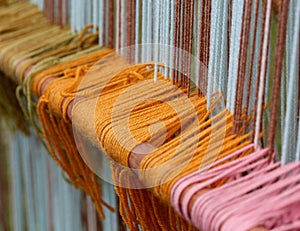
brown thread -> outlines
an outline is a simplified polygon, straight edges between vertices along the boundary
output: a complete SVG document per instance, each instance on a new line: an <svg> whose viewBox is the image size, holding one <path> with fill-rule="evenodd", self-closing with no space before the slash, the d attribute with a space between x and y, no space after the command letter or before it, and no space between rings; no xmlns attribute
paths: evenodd
<svg viewBox="0 0 300 231"><path fill-rule="evenodd" d="M107 21L108 27L108 42L107 47L109 48L113 48L114 46L114 15L114 1L110 0L112 1L108 1L108 23Z"/></svg>
<svg viewBox="0 0 300 231"><path fill-rule="evenodd" d="M57 7L56 12L57 10L55 22L59 24L61 27L62 25L63 16L62 13L63 15L62 9L63 11L62 7L63 9L62 3L63 5L62 0L58 0L57 3Z"/></svg>
<svg viewBox="0 0 300 231"><path fill-rule="evenodd" d="M53 0L49 0L49 19L51 23L54 23L55 17L55 12L54 5L55 5Z"/></svg>
<svg viewBox="0 0 300 231"><path fill-rule="evenodd" d="M275 9L275 11L277 15L280 11L281 6L282 2L281 0L273 0L272 3L274 11Z"/></svg>
<svg viewBox="0 0 300 231"><path fill-rule="evenodd" d="M187 4L188 8L187 9L187 13L186 28L188 28L186 38L186 48L187 54L188 56L186 60L187 60L186 83L186 85L188 96L190 96L190 87L191 69L191 58L192 52L193 38L193 34L194 16L194 1L192 0L193 1L188 1Z"/></svg>
<svg viewBox="0 0 300 231"><path fill-rule="evenodd" d="M240 130L241 122L242 124L241 117L242 111L244 86L246 71L246 65L248 46L249 36L251 17L252 0L250 0L247 5L247 7L245 7L246 3L244 5L245 8L243 14L243 19L244 25L242 29L241 38L240 50L239 59L240 61L238 67L238 77L237 81L236 98L235 107L234 120L235 122L234 127L234 131L237 132ZM245 14L244 16L245 12L246 10L246 16Z"/></svg>
<svg viewBox="0 0 300 231"><path fill-rule="evenodd" d="M250 98L251 90L251 86L253 75L254 56L255 52L256 40L257 29L256 31L258 21L259 5L259 1L256 1L255 12L254 30L253 33L253 42L251 52L251 54L249 66L249 71L247 85L247 93L246 97L245 108L244 110L247 115L248 113ZM243 128L243 134L246 130L246 125L244 125Z"/></svg>
<svg viewBox="0 0 300 231"><path fill-rule="evenodd" d="M68 5L68 0L62 0L62 20L61 24L62 23L61 25L63 26L67 25L68 21L68 7L69 3Z"/></svg>
<svg viewBox="0 0 300 231"><path fill-rule="evenodd" d="M108 30L111 28L108 28L108 23L107 18L108 18L106 14L107 14L107 10L106 10L108 7L107 2L109 1L104 0L103 3L103 24L102 22L103 27L102 34L103 42L104 46L108 47L108 34L106 32L107 28Z"/></svg>
<svg viewBox="0 0 300 231"><path fill-rule="evenodd" d="M243 5L242 23L241 21L242 27L241 25L240 39L239 48L238 67L236 84L236 88L235 90L236 92L234 106L235 104L234 111L234 125L233 130L236 131L238 126L241 122L239 116L240 96L241 79L244 77L241 74L241 65L243 65L243 60L242 60L244 56L243 55L245 51L244 50L244 43L243 45L244 40L247 35L245 35L245 22L246 14L248 11L246 12L247 7L245 2Z"/></svg>
<svg viewBox="0 0 300 231"><path fill-rule="evenodd" d="M263 4L262 22L261 29L260 46L258 62L257 67L257 81L255 93L255 100L254 105L257 105L258 100L259 88L259 84L261 76L260 75L261 67L261 63L263 48L263 40L265 35L264 32L265 23L266 15L266 4ZM254 113L252 130L255 131L255 127L257 115L257 111L255 109ZM254 139L254 134L256 133L253 133L252 139Z"/></svg>
<svg viewBox="0 0 300 231"><path fill-rule="evenodd" d="M180 50L186 52L187 50L187 46L186 48L187 42L188 27L187 25L188 17L189 17L187 14L189 10L188 7L189 7L187 3L191 1L181 1L181 14L180 12L181 17L181 21L180 25L181 25L180 31L181 29L180 36ZM178 59L178 66L180 66L181 67L179 73L181 86L184 88L186 88L186 76L187 66L185 54L181 54L180 57L180 59Z"/></svg>
<svg viewBox="0 0 300 231"><path fill-rule="evenodd" d="M179 48L179 44L180 28L180 10L181 0L175 0L175 14L174 31L174 47L175 49ZM178 73L175 69L173 72L173 84L178 84ZM174 59L174 65L176 68L178 61L178 56L176 51L175 50Z"/></svg>
<svg viewBox="0 0 300 231"><path fill-rule="evenodd" d="M119 5L118 3L119 9L117 9L119 12L118 16L119 16L118 22L119 22L117 26L118 26L118 35L117 33L119 43L117 45L119 46L115 48L117 49L120 49L121 48L121 44L123 44L119 41L121 41L122 27L122 23L121 25L122 19L121 21L122 14L121 16L122 8L124 7L122 2L124 1L120 0L116 0L119 1Z"/></svg>
<svg viewBox="0 0 300 231"><path fill-rule="evenodd" d="M133 43L132 26L133 28L132 21L132 16L133 18L132 9L132 5L131 1L127 1L126 4L126 43L127 47L129 47L134 44ZM128 59L131 64L132 59L132 56L131 49L127 49L127 61Z"/></svg>
<svg viewBox="0 0 300 231"><path fill-rule="evenodd" d="M201 26L201 34L199 47L200 51L199 52L199 60L207 67L208 67L209 57L210 29L211 5L211 1L209 0L205 0L201 3L203 3L202 13ZM207 75L202 73L203 70L200 70L199 76L203 78L201 79L200 79L202 94L200 91L200 96L204 96L206 94L207 90Z"/></svg>
<svg viewBox="0 0 300 231"><path fill-rule="evenodd" d="M271 116L269 128L270 128L268 138L268 145L271 149L270 153L272 153L274 149L274 145L277 123L277 113L280 96L281 75L283 66L283 58L285 46L286 34L287 21L289 1L287 0L283 0L281 4L280 15L279 13L278 35L278 39L276 44L275 57L275 72L273 86L272 95Z"/></svg>
<svg viewBox="0 0 300 231"><path fill-rule="evenodd" d="M131 32L132 40L131 38L132 44L132 45L136 44L139 42L135 40L136 38L136 3L137 5L136 0L132 0L131 3L131 7L132 13L131 20L132 28ZM139 20L138 18L137 20Z"/></svg>
<svg viewBox="0 0 300 231"><path fill-rule="evenodd" d="M228 23L227 21L228 26L227 37L227 41L230 41L231 35L231 29L232 13L232 0L229 0L228 13ZM227 42L227 60L230 60L230 42ZM226 76L228 81L228 78L229 62L227 62L227 71Z"/></svg>

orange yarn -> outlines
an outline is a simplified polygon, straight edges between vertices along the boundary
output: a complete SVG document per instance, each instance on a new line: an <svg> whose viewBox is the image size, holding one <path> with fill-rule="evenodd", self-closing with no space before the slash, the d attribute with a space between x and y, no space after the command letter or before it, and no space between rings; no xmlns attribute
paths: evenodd
<svg viewBox="0 0 300 231"><path fill-rule="evenodd" d="M82 75L76 75L76 71L82 70L83 67L87 72L87 68L91 67L94 64L102 57L112 52L112 50L108 49L102 49L102 50L86 55L71 60L67 62L63 62L47 69L38 74L32 81L31 85L31 89L35 95L39 97L40 96L42 95L42 90L44 83L55 78L58 78L63 76L68 77L69 81L68 86L71 85L70 81L74 82L76 76L76 80L80 82L81 78L83 77L83 73L80 74Z"/></svg>
<svg viewBox="0 0 300 231"><path fill-rule="evenodd" d="M106 153L117 162L125 166L129 166L129 157L136 146L146 142L156 146L159 142L159 147L143 159L140 166L141 170L140 179L148 187L156 186L153 190L158 197L168 203L171 189L175 182L182 177L208 164L229 154L233 151L244 146L249 143L250 133L239 137L231 132L233 125L233 117L226 109L209 120L210 112L206 110L206 98L200 97L195 94L189 98L189 107L184 94L180 94L181 90L175 90L173 85L168 81L164 79L161 73L158 74L158 82L153 84L153 65L133 65L115 75L100 94L96 109L96 126L98 138ZM221 99L221 94L212 104L211 111ZM163 125L152 126L152 131L148 132L149 127L158 121ZM145 97L153 100L142 102ZM159 141L163 133L165 140ZM122 82L122 78L127 80Z"/></svg>
<svg viewBox="0 0 300 231"><path fill-rule="evenodd" d="M91 120L93 111L87 113L87 109L92 107L97 101L96 112L96 126L98 137L102 146L110 157L119 163L128 166L128 159L131 153L132 148L141 143L148 141L153 137L146 128L154 122L158 120L162 121L167 129L166 140L166 145L168 145L173 141L178 142L176 134L181 128L179 119L176 114L182 114L185 119L182 123L187 125L186 130L192 129L196 117L201 124L200 129L204 131L202 134L204 145L208 142L206 136L213 129L211 128L212 120L208 120L209 113L206 110L206 99L192 94L190 99L194 108L198 112L199 116L191 115L191 111L185 109L180 99L174 106L182 110L174 111L172 107L157 100L139 102L132 108L128 125L137 143L127 140L127 135L123 136L123 142L128 145L125 149L117 138L120 134L113 126L123 125L122 117L128 108L130 102L143 95L151 96L155 99L158 96L162 96L162 100L170 101L170 99L184 96L173 90L171 83L163 88L159 85L149 87L149 78L152 82L153 74L153 64L147 64L131 66L112 76L101 75L97 82L101 86L100 82L104 82L109 79L98 98L92 93L92 99L85 99L91 92L92 80L85 86L86 92L81 91L76 95L85 98L74 105L72 117L80 117L85 119L75 126L82 126L81 131L89 138L89 126L86 122ZM120 212L125 222L131 230L138 230L139 226L146 230L178 230L178 227L182 227L186 230L191 230L194 228L181 218L179 218L170 206L165 203L162 203L161 198L168 197L167 193L158 199L148 189L127 189L116 186L116 190L120 200ZM137 177L133 175L125 170L121 170L114 166L113 168L115 184L121 181L123 186L126 180L137 182ZM228 141L236 140L230 144L235 146L249 137L247 136L235 140L236 135L229 136L228 132L228 137L222 153L226 156L226 151L232 149ZM216 116L215 121L227 115L227 120L232 120L232 116L226 111ZM162 131L160 126L153 128L152 134L159 137ZM124 101L118 101L122 95L130 87L130 96L122 98ZM118 124L112 124L112 118L114 113L117 113L116 118L121 119L114 121ZM153 212L149 213L143 209L140 209L141 203ZM168 81L163 80L163 76L159 73L158 79L168 84ZM160 150L158 158L163 159L164 151ZM189 132L192 137L198 131L194 129ZM216 129L223 124L221 122L214 124ZM219 142L217 135L213 142ZM232 121L231 124L226 130L229 131L232 126ZM217 103L221 96L218 97L214 103ZM143 178L147 184L148 177ZM115 112L116 102L118 107ZM195 170L190 167L189 171ZM85 112L85 116L80 115Z"/></svg>
<svg viewBox="0 0 300 231"><path fill-rule="evenodd" d="M90 136L93 126L85 124L92 119L93 115L85 111L96 103L96 121L92 121L96 126L96 131L101 145L110 157L125 166L129 166L129 159L132 149L139 144L150 141L155 145L162 145L144 158L141 163L140 179L147 185L159 185L151 189L129 189L116 187L117 194L120 198L120 212L125 222L131 230L138 230L139 225L145 229L176 230L182 226L186 231L195 229L176 214L169 205L170 190L176 181L199 168L201 164L208 164L215 159L219 159L225 156L249 143L249 134L240 137L230 132L233 125L232 116L226 109L209 120L210 111L206 111L206 98L192 94L188 99L192 108L187 107L183 100L185 96L184 89L176 91L171 83L163 78L162 73L158 74L159 83L152 85L154 67L152 63L129 66L113 76L102 74L101 78L96 74L105 73L105 69L122 62L121 60L113 59L106 63L100 64L93 73L91 66L100 58L110 54L111 50L103 50L65 63L59 64L44 71L34 78L31 87L37 96L41 96L38 105L38 114L42 127L43 132L54 158L67 173L72 183L76 186L81 188L90 195L96 204L99 215L103 218L101 204L105 204L100 197L100 188L95 175L83 162L77 150L73 136L71 124L67 114L68 107L75 97L83 97L73 107L73 116L82 118L81 111L86 113L83 121L75 126L79 127L86 137ZM123 115L128 111L128 107L132 106L132 102L137 102L130 112L128 127L131 133L131 138L121 132L117 127L124 125ZM114 165L113 169L115 181L128 179L136 181L137 177L123 170L121 172ZM177 174L173 169L159 168L168 161L170 167L174 166L182 168ZM87 80L84 86L80 85L89 69L93 78ZM135 100L144 95L157 100L141 102ZM154 212L150 215L144 210L139 209L142 203ZM212 111L223 95L219 95L212 103ZM165 141L156 143L156 141L166 130ZM104 82L107 82L99 95L99 89ZM155 125L155 121L161 121L164 126ZM180 155L174 156L178 146ZM149 172L145 171L156 167L159 169ZM130 87L130 94L123 96ZM147 129L154 123L150 133ZM186 138L180 146L181 138ZM93 144L97 144L98 140L92 140ZM185 167L181 165L189 159ZM224 133L220 132L220 128L224 128ZM164 182L168 176L173 177ZM194 156L189 154L195 151ZM225 183L220 181L218 185ZM168 103L173 103L171 107ZM191 149L196 146L196 150ZM77 91L79 86L81 90Z"/></svg>
<svg viewBox="0 0 300 231"><path fill-rule="evenodd" d="M113 210L108 204L101 199L101 188L96 175L87 167L78 152L74 138L71 121L66 117L68 104L75 98L67 99L61 94L62 92L69 93L74 89L70 88L70 83L78 81L83 77L87 69L76 65L82 63L84 59L83 58L79 58L66 63L57 65L50 70L49 69L44 72L49 75L45 76L41 73L35 80L33 85L41 96L38 103L37 110L38 117L41 125L42 131L54 159L68 175L70 180L74 185L74 186L82 189L89 195L90 195L95 204L100 217L104 219L104 214L100 205L105 205L111 210ZM110 52L109 50L105 50L85 57L90 66L91 64ZM50 78L51 75L52 80L44 88L43 93L38 87L42 87L37 81ZM67 67L68 71L64 77L63 71ZM79 69L84 71L78 71Z"/></svg>
<svg viewBox="0 0 300 231"><path fill-rule="evenodd" d="M127 170L121 169L117 165L112 164L111 166L113 170L113 177L115 182L122 182L122 185L126 185L128 187L121 187L115 186L116 193L119 197L119 209L123 220L127 226L131 231L148 230L176 231L180 230L191 231L196 231L197 229L190 224L184 219L178 215L176 213L172 207L161 202L159 198L155 197L151 191L147 189L129 189L132 188L136 188L140 186L138 178L132 172Z"/></svg>

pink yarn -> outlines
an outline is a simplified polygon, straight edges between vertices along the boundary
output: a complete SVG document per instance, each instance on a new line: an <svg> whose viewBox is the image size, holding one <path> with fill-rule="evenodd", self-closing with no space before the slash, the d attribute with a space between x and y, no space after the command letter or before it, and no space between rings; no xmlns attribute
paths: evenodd
<svg viewBox="0 0 300 231"><path fill-rule="evenodd" d="M239 196L241 188L246 187L249 182L246 181L243 183L234 187L228 187L224 185L228 189L223 191L224 198L214 192L214 198L215 206L210 204L206 204L204 213L201 218L202 222L202 229L207 230L248 230L254 227L260 226L262 225L268 228L272 228L272 224L281 224L283 220L279 220L278 217L283 217L281 213L286 212L281 208L288 208L289 212L296 201L300 199L298 196L289 201L287 194L282 194L280 197L275 194L278 193L285 188L290 184L300 180L300 176L294 177L293 173L287 181L284 177L282 181L267 185L267 188L263 188L259 190L254 191L255 189L241 197ZM270 178L271 182L273 180L271 176L276 177L281 173L285 173L296 169L299 171L300 164L292 164L285 169L280 168L266 174L265 178ZM255 179L259 182L265 182L264 179ZM294 187L290 193L293 191L297 191L298 189ZM222 190L223 186L216 190ZM291 215L287 216L292 219ZM209 196L210 192L206 194Z"/></svg>
<svg viewBox="0 0 300 231"><path fill-rule="evenodd" d="M179 203L181 195L184 189L189 186L200 181L204 181L210 178L223 171L224 167L222 165L216 168L212 171L204 172L203 168L186 176L179 180L174 186L171 192L171 202L176 210L179 214L183 215L179 206L180 203ZM213 163L210 167L212 168L217 165L227 160L236 156L249 149L253 147L253 144L251 144L239 150L224 158ZM207 168L204 169L207 170Z"/></svg>
<svg viewBox="0 0 300 231"><path fill-rule="evenodd" d="M297 220L290 224L283 225L279 227L274 228L273 231L299 231L300 229L300 219Z"/></svg>
<svg viewBox="0 0 300 231"><path fill-rule="evenodd" d="M178 213L179 213L201 230L245 231L255 227L262 226L270 229L279 231L292 230L300 230L300 167L300 163L291 163L279 169L280 163L268 163L267 155L269 149L259 150L245 157L242 157L220 166L216 166L238 155L252 147L252 144L243 149L236 151L229 156L214 163L208 168L202 169L186 176L178 181L174 186L171 192L171 202ZM217 188L213 188L200 196L195 200L191 211L189 211L189 204L194 195L198 192L211 187L212 184L225 179L229 179L227 183Z"/></svg>
<svg viewBox="0 0 300 231"><path fill-rule="evenodd" d="M256 176L261 175L266 172L275 168L277 165L273 164L246 176L231 182L227 183L220 187L212 190L206 194L196 200L192 209L191 213L192 221L195 225L198 223L198 227L200 221L202 223L201 227L205 230L211 230L210 225L214 215L212 211L218 212L222 203L226 204L223 206L227 206L231 203L233 203L239 199L237 193L241 194L242 190L238 191L238 193L235 189L236 194L231 192L232 188L239 187L242 183L250 180Z"/></svg>
<svg viewBox="0 0 300 231"><path fill-rule="evenodd" d="M258 209L263 210L262 209L270 209L271 212L274 212L273 202L267 202L271 200L275 200L283 189L287 188L287 186L300 180L299 175L296 177L290 174L289 179L285 179L268 185L263 188L256 190L244 195L239 201L235 201L234 208L232 205L226 210L219 209L218 213L223 215L223 222L229 223L230 219L234 220L233 225L237 225L237 220L239 220L243 214L248 214L254 211L257 216L258 212ZM267 178L272 174L274 174L274 172L278 172L278 170L282 170L282 168L274 171L265 176ZM295 167L299 172L299 164L294 165L289 167ZM258 222L260 217L261 219L264 213L257 218L253 222ZM232 188L232 193L236 192L240 188ZM231 211L231 215L224 218L224 214L226 214ZM287 199L282 200L285 204L289 203ZM278 211L270 217L276 217L276 213L278 214ZM280 201L275 203L280 206ZM267 227L270 226L266 224L263 226ZM253 227L260 225L257 223ZM283 194L283 198L287 197ZM235 214L236 219L233 218ZM292 168L290 168L286 171L288 171ZM215 219L218 219L216 215ZM243 185L240 186L243 187ZM249 220L246 221L249 222ZM227 229L230 230L230 228Z"/></svg>
<svg viewBox="0 0 300 231"><path fill-rule="evenodd" d="M253 162L256 163L253 165L263 165L267 163L266 159L264 159L260 162L254 162L265 156L266 156L268 150L265 149L255 155L251 154L251 155L234 160L230 162L217 167L211 170L205 172L202 170L193 173L186 176L177 182L174 186L171 192L171 202L179 214L190 220L188 213L188 205L190 200L194 195L196 193L202 189L209 187L212 184L220 180L224 179L233 178L237 178L241 172L250 170L249 164ZM211 167L213 167L226 160L240 154L249 149L253 147L253 145L249 145L239 150L230 155L214 163ZM188 187L190 187L183 198L181 198L183 191ZM240 171L237 170L240 169Z"/></svg>

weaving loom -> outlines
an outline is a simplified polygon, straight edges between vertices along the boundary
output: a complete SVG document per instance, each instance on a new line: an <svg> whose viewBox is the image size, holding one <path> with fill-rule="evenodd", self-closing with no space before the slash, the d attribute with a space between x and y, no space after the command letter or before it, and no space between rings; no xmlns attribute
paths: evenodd
<svg viewBox="0 0 300 231"><path fill-rule="evenodd" d="M270 231L300 230L300 43L300 1L296 0L144 0L48 0L14 1L0 0L0 113L1 117L0 176L0 230L102 230L106 231L139 230Z"/></svg>

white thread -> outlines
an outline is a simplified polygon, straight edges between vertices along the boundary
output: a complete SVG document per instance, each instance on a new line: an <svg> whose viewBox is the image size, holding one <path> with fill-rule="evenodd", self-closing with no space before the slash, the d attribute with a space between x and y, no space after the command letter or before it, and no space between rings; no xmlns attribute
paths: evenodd
<svg viewBox="0 0 300 231"><path fill-rule="evenodd" d="M152 29L153 31L152 24L152 16L153 12L152 7L152 0L148 0L148 4L147 6L148 10L147 19L147 43L150 44L152 43ZM146 61L151 61L152 59L152 52L148 46L147 45L148 49L146 55Z"/></svg>
<svg viewBox="0 0 300 231"><path fill-rule="evenodd" d="M81 11L80 6L80 2L76 1L75 0L76 4L75 7L76 5L75 13L76 26L77 33L80 33L81 21L81 16L80 9ZM76 15L77 15L79 16L76 17Z"/></svg>
<svg viewBox="0 0 300 231"><path fill-rule="evenodd" d="M236 5L237 9L236 25L235 30L233 34L234 38L234 42L233 43L235 47L234 49L233 47L233 61L232 59L233 64L232 68L233 68L232 72L231 89L230 107L229 110L233 113L234 113L235 107L235 103L236 89L238 72L239 58L240 47L241 32L243 20L242 21L243 13L243 4L244 4L248 3L244 1L238 1L236 2L237 6Z"/></svg>
<svg viewBox="0 0 300 231"><path fill-rule="evenodd" d="M165 34L165 45L171 45L170 42L170 8L170 4L169 0L166 0L166 11L165 16L166 14L166 21L165 19L166 24L165 25L165 29L163 33ZM165 78L168 78L170 64L169 59L170 46L165 46L165 55L163 60L166 66L165 65L164 74Z"/></svg>
<svg viewBox="0 0 300 231"><path fill-rule="evenodd" d="M13 134L9 132L8 137L9 135L8 143L9 141L10 165L10 172L12 180L11 181L12 198L13 214L13 229L16 230L22 230L24 226L24 217L22 212L23 210L23 205L22 201L23 195L22 184L21 177L22 179L21 168L21 160L20 155L21 151L18 145L20 141L19 137L19 133L15 134Z"/></svg>
<svg viewBox="0 0 300 231"><path fill-rule="evenodd" d="M85 20L85 6L83 1L79 1L78 7L77 11L80 16L79 19L78 32L80 32L84 26Z"/></svg>
<svg viewBox="0 0 300 231"><path fill-rule="evenodd" d="M289 4L289 12L288 17L287 34L290 38L290 43L285 47L289 50L287 50L286 54L290 59L292 56L292 51L296 49L299 53L299 48L297 49L296 47L292 47L293 42L292 41L293 36L295 32L294 31L296 15L295 16L296 10L296 2L295 0L291 0ZM288 152L288 162L294 161L295 159L296 148L297 138L297 127L295 126L290 126L290 134ZM288 102L287 103L294 105L298 105L298 78L296 78L292 89L293 94L292 101ZM298 111L296 106L295 106L291 108L291 118L289 122L290 123L294 125L296 125L298 121L297 122ZM288 74L285 76L289 77L291 74L290 72L291 70L289 65L290 63L291 62L287 63L286 68ZM296 62L296 65L294 75L297 76L298 72L298 62ZM290 78L288 78L289 80L290 82Z"/></svg>
<svg viewBox="0 0 300 231"><path fill-rule="evenodd" d="M292 107L297 105L292 105L293 99L293 88L296 81L296 63L298 60L297 54L299 49L295 49L298 47L299 43L300 11L300 1L297 1L296 13L295 20L295 25L293 29L293 40L292 44L293 49L292 49L290 61L289 76L289 80L287 94L287 104L285 120L285 124L282 145L282 156L281 160L282 164L283 165L287 163L287 157L289 149L289 141L291 134L292 136L291 132L292 112Z"/></svg>
<svg viewBox="0 0 300 231"><path fill-rule="evenodd" d="M103 31L104 25L104 0L100 0L99 5L99 46L103 46L104 44L103 32L105 31Z"/></svg>
<svg viewBox="0 0 300 231"><path fill-rule="evenodd" d="M263 48L261 63L260 77L259 88L258 96L257 109L257 113L255 127L255 131L254 142L255 148L258 148L258 142L260 130L260 125L262 110L262 105L264 89L265 72L266 66L266 62L268 50L268 38L270 27L271 7L271 0L267 0L267 5L266 16L265 21L266 19L264 31Z"/></svg>
<svg viewBox="0 0 300 231"><path fill-rule="evenodd" d="M236 36L240 36L241 35L237 35L236 31L238 15L238 5L239 5L237 0L233 0L232 5L232 12L231 29L230 44L229 63L228 77L227 96L227 102L226 107L233 113L231 105L233 103L232 100L232 92L234 91L233 86L234 71L235 67L238 63L236 58L235 57L235 50L239 50L236 47L235 39L236 41ZM241 21L242 20L238 21L241 22Z"/></svg>
<svg viewBox="0 0 300 231"><path fill-rule="evenodd" d="M142 31L142 44L148 43L147 42L147 32L146 27L147 23L146 25L147 11L146 2L144 1L142 1L142 29L141 27ZM146 57L147 49L146 51L145 46L142 46L142 52L141 50L142 54L141 61L144 62L146 61Z"/></svg>
<svg viewBox="0 0 300 231"><path fill-rule="evenodd" d="M225 92L225 85L227 69L227 33L228 11L228 0L224 0L223 3L223 11L221 14L223 18L222 19L222 31L220 35L221 36L221 40L220 63L218 66L220 66L219 73L216 74L219 75L219 80L218 84L219 88L219 91Z"/></svg>
<svg viewBox="0 0 300 231"><path fill-rule="evenodd" d="M222 59L221 55L220 57L221 49L221 40L220 42L221 37L222 33L221 35L222 30L221 23L222 17L221 19L222 13L222 9L223 5L221 1L219 0L217 0L218 3L216 8L217 14L216 20L215 23L216 28L215 33L215 48L214 57L215 55L214 62L214 67L215 67L213 71L213 82L212 87L213 85L212 92L213 92L221 88L218 85L221 77L218 73L220 69L220 63Z"/></svg>
<svg viewBox="0 0 300 231"><path fill-rule="evenodd" d="M86 6L86 10L85 21L85 25L90 24L93 22L92 19L91 20L93 14L92 13L92 0L87 0L87 3L85 4Z"/></svg>
<svg viewBox="0 0 300 231"><path fill-rule="evenodd" d="M165 31L166 13L166 0L162 0L162 4L161 2L159 9L158 7L159 14L159 18L157 19L159 24L159 31L157 36L159 36L159 44L162 45L165 43L165 37L166 31ZM158 62L165 64L163 56L164 54L164 52L159 52L159 55ZM154 6L157 7L157 4ZM160 67L159 69L161 69Z"/></svg>
<svg viewBox="0 0 300 231"><path fill-rule="evenodd" d="M93 25L94 25L93 30L94 34L97 30L98 22L97 14L98 10L98 3L97 5L98 1L97 0L93 0Z"/></svg>
<svg viewBox="0 0 300 231"><path fill-rule="evenodd" d="M115 19L116 23L115 26L116 30L116 34L115 38L116 36L115 43L115 49L118 51L120 44L119 38L120 34L120 30L119 26L120 20L120 0L117 0L116 3L116 21Z"/></svg>
<svg viewBox="0 0 300 231"><path fill-rule="evenodd" d="M159 27L160 9L160 0L156 0L156 3L154 9L155 18L154 23L155 23L154 27L154 31L153 35L154 39L154 63L155 61L154 68L154 82L157 82L158 67L159 51L158 53L159 46L158 48L159 38Z"/></svg>
<svg viewBox="0 0 300 231"><path fill-rule="evenodd" d="M170 73L169 73L171 81L173 78L174 61L174 31L174 27L175 11L174 13L175 5L175 0L171 0L171 17L170 34L170 66Z"/></svg>

